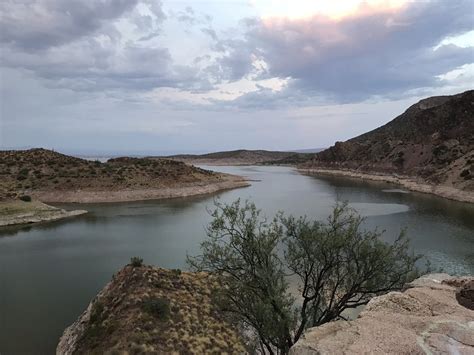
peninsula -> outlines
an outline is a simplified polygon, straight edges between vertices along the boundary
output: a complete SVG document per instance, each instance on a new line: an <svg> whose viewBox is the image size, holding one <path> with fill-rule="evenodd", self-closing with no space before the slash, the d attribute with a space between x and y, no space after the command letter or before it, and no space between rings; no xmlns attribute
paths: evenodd
<svg viewBox="0 0 474 355"><path fill-rule="evenodd" d="M105 162L85 160L44 149L31 149L20 151L0 151L0 225L8 225L46 221L79 214L79 212L68 212L43 204L46 203L102 203L171 198L206 194L228 189L248 186L249 184L243 177L213 172L168 159L131 158L127 157L111 159Z"/></svg>

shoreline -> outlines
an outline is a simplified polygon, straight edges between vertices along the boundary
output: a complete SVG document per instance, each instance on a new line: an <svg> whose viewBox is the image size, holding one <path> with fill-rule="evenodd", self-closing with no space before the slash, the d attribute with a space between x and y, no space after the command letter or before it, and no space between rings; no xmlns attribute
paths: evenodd
<svg viewBox="0 0 474 355"><path fill-rule="evenodd" d="M380 173L367 173L357 172L350 170L327 169L323 168L296 168L300 173L312 175L319 175L340 176L388 183L401 186L406 189L411 191L429 194L448 199L460 202L470 203L474 203L474 193L470 193L466 191L460 190L453 187L442 185L433 185L419 182L414 178L382 174Z"/></svg>
<svg viewBox="0 0 474 355"><path fill-rule="evenodd" d="M239 176L232 176L223 181L204 184L199 184L188 186L162 188L128 189L112 191L91 191L86 190L64 191L36 191L32 193L32 196L47 203L108 203L127 202L151 200L156 200L187 197L203 195L236 188L247 187L251 185L247 180Z"/></svg>
<svg viewBox="0 0 474 355"><path fill-rule="evenodd" d="M88 213L86 210L66 210L45 204L39 201L26 202L13 200L0 203L0 228L5 227L12 227L33 224L45 223L82 215Z"/></svg>

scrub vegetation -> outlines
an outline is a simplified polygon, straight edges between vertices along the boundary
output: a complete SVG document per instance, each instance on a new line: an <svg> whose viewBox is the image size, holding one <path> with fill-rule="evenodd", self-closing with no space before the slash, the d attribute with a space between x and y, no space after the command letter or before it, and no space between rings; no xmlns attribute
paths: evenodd
<svg viewBox="0 0 474 355"><path fill-rule="evenodd" d="M267 222L253 203L247 202L243 204L238 200L230 205L218 204L212 215L213 219L207 229L207 238L201 245L202 255L188 258L190 265L197 271L204 271L216 277L220 285L216 290L215 301L221 311L233 318L236 325L252 335L247 340L248 345L265 353L287 354L308 327L318 326L337 319L345 319L344 311L366 304L374 296L400 289L419 275L416 264L420 257L410 252L408 240L403 232L393 244L387 244L380 239L382 232L363 229L363 218L345 204L337 204L326 222L312 221L306 218L287 217L280 213L271 222ZM297 293L291 290L289 280L297 279Z"/></svg>

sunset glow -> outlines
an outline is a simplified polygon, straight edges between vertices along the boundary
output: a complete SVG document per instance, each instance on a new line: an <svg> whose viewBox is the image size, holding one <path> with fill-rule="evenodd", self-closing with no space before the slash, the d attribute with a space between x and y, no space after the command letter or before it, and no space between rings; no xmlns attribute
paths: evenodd
<svg viewBox="0 0 474 355"><path fill-rule="evenodd" d="M277 17L281 18L298 19L319 15L328 17L332 19L340 19L344 17L354 15L360 12L373 11L391 11L399 9L406 4L409 0L352 0L324 1L318 0L314 1L300 0L276 0L272 1L262 0L251 0L251 5L254 6L264 19Z"/></svg>

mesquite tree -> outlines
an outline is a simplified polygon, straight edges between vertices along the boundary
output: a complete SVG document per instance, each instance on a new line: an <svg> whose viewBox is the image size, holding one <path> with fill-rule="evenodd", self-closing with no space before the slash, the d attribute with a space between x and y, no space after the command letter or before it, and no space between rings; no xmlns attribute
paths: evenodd
<svg viewBox="0 0 474 355"><path fill-rule="evenodd" d="M260 212L253 203L238 200L228 206L217 202L212 221L207 228L207 238L201 245L202 255L187 258L190 265L196 270L208 272L218 277L220 286L216 293L216 300L221 309L240 325L251 332L258 340L260 353L285 354L300 337L306 328L320 325L336 319L343 319L344 310L366 304L373 296L401 288L419 275L415 264L420 257L409 252L408 240L403 232L393 244L388 244L379 239L382 233L377 230L367 231L362 228L363 218L345 204L337 204L326 222L312 221L305 218L286 217L280 213L269 223L260 216ZM298 294L291 292L288 280L296 277Z"/></svg>

